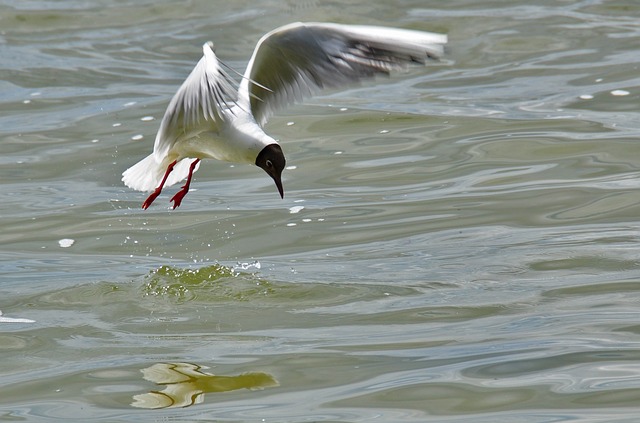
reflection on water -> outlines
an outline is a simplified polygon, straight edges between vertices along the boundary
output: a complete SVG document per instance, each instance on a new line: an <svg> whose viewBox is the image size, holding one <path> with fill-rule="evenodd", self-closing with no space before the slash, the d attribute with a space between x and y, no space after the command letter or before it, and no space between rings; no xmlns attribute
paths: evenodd
<svg viewBox="0 0 640 423"><path fill-rule="evenodd" d="M257 372L253 373L246 373L235 376L217 376L201 371L207 367L187 363L157 363L149 367L142 369L144 379L165 387L160 391L152 391L148 393L135 395L131 405L135 407L152 409L186 407L203 402L207 393L218 393L244 389L252 390L278 386L278 382L269 374Z"/></svg>
<svg viewBox="0 0 640 423"><path fill-rule="evenodd" d="M0 311L0 323L35 323L35 321L30 319L22 318L16 318L5 316L4 317L2 311Z"/></svg>

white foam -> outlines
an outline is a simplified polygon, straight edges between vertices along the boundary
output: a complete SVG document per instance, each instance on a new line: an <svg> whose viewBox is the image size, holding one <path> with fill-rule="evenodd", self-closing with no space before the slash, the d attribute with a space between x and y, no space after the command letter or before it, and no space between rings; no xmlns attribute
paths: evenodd
<svg viewBox="0 0 640 423"><path fill-rule="evenodd" d="M58 240L58 243L60 247L65 248L71 247L75 242L75 240L66 238Z"/></svg>

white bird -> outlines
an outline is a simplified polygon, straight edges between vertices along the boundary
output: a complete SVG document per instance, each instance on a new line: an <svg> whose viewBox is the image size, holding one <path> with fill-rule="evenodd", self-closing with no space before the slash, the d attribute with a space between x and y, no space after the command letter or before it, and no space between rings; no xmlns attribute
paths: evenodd
<svg viewBox="0 0 640 423"><path fill-rule="evenodd" d="M172 199L174 209L179 206L189 189L193 174L199 166L201 159L210 158L232 162L254 164L261 168L274 180L281 197L285 197L281 177L286 162L282 149L276 140L264 132L263 126L274 110L310 95L325 87L337 87L379 74L387 74L410 63L424 64L427 58L437 59L442 55L447 35L412 30L373 26L347 25L328 23L293 23L278 28L264 35L258 42L237 90L215 54L211 42L204 44L202 57L170 102L162 120L155 140L153 153L125 171L122 178L125 185L136 190L153 191L141 207L146 210L161 192L162 188L186 179L186 183Z"/></svg>

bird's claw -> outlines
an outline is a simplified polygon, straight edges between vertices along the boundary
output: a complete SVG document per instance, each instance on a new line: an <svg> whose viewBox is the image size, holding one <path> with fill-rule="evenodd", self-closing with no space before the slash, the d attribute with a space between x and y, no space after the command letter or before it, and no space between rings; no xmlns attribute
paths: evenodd
<svg viewBox="0 0 640 423"><path fill-rule="evenodd" d="M174 203L172 209L175 209L180 206L182 200L188 192L189 188L189 187L185 185L185 186L182 187L180 191L179 191L172 197L170 201Z"/></svg>
<svg viewBox="0 0 640 423"><path fill-rule="evenodd" d="M160 193L160 189L157 188L144 202L143 201L142 207L145 211L151 205L158 196Z"/></svg>

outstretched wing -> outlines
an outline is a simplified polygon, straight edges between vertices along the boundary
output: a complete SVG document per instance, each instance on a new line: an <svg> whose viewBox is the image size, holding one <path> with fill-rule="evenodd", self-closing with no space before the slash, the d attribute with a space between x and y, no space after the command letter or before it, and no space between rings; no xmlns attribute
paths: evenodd
<svg viewBox="0 0 640 423"><path fill-rule="evenodd" d="M299 100L325 87L336 87L378 74L387 74L412 62L424 64L427 58L440 58L447 40L447 35L411 30L372 26L345 25L326 23L294 23L275 29L261 38L254 51L239 89L239 106L251 111L259 124L263 125L275 109Z"/></svg>
<svg viewBox="0 0 640 423"><path fill-rule="evenodd" d="M203 56L183 83L172 99L165 113L155 140L154 149L154 156L158 162L162 162L175 143L180 139L190 135L194 135L204 130L214 130L229 119L226 101L235 99L237 95L232 79L225 73L212 48L213 44L209 42L203 45Z"/></svg>

